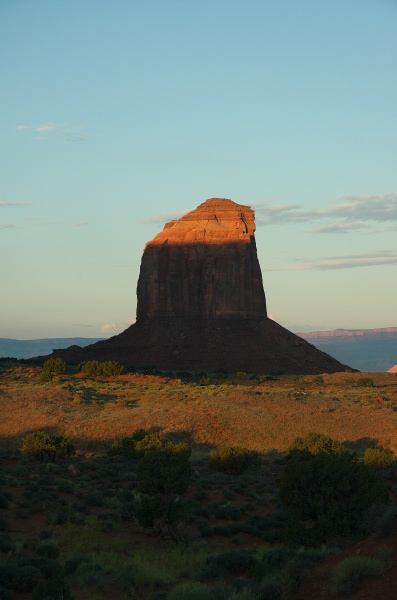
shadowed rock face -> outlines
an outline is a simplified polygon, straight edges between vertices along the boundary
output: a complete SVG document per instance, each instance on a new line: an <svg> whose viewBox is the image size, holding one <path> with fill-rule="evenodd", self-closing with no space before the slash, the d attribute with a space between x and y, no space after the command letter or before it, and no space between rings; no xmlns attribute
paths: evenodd
<svg viewBox="0 0 397 600"><path fill-rule="evenodd" d="M231 318L261 320L266 317L266 305L261 272L256 251L254 213L250 207L237 204L230 200L213 198L208 200L180 219L166 224L163 231L146 245L142 259L137 289L137 323L146 319L175 317L208 321L220 318Z"/></svg>
<svg viewBox="0 0 397 600"><path fill-rule="evenodd" d="M345 366L268 318L260 268L256 251L254 213L250 207L237 204L227 199L211 198L178 220L166 224L163 231L147 244L143 254L137 289L137 322L119 335L84 348L74 346L64 350L55 350L52 356L75 362L90 360L116 360L127 366L143 367L150 365L166 370L185 369L193 371L213 371L224 369L233 372L266 373L277 372L310 374L345 370Z"/></svg>

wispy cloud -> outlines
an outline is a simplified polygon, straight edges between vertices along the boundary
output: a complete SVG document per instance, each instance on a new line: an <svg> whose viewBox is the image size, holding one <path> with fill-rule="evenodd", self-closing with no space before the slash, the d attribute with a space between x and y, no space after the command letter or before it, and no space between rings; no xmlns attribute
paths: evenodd
<svg viewBox="0 0 397 600"><path fill-rule="evenodd" d="M75 228L82 227L88 225L88 221L77 221L71 224L71 226Z"/></svg>
<svg viewBox="0 0 397 600"><path fill-rule="evenodd" d="M178 212L172 213L167 213L154 216L143 221L143 222L147 224L154 223L165 223L170 221L179 219L183 216L188 213L190 209L186 209L186 210Z"/></svg>
<svg viewBox="0 0 397 600"><path fill-rule="evenodd" d="M58 226L64 224L64 222L63 221L51 220L45 220L38 216L29 216L31 217L26 217L22 219L24 223L25 223L27 228L35 227L51 226L55 225Z"/></svg>
<svg viewBox="0 0 397 600"><path fill-rule="evenodd" d="M328 233L345 234L349 233L354 230L360 230L371 229L370 225L358 222L347 223L343 221L340 221L335 223L331 223L316 228L311 231L313 233Z"/></svg>
<svg viewBox="0 0 397 600"><path fill-rule="evenodd" d="M353 217L362 221L388 221L390 220L397 221L397 192L374 195L364 195L360 196L354 195L347 195L339 198L342 202L334 207L323 210L324 216Z"/></svg>
<svg viewBox="0 0 397 600"><path fill-rule="evenodd" d="M59 124L57 123L47 122L49 123L44 123L35 127L34 128L36 132L47 132L61 129L63 127Z"/></svg>
<svg viewBox="0 0 397 600"><path fill-rule="evenodd" d="M69 142L83 142L89 140L89 136L86 135L68 134L64 136L64 139Z"/></svg>
<svg viewBox="0 0 397 600"><path fill-rule="evenodd" d="M375 251L371 253L324 257L317 259L308 259L310 258L297 259L294 264L283 267L267 269L264 271L291 271L314 270L328 270L345 269L361 267L384 266L397 266L397 252L383 251Z"/></svg>
<svg viewBox="0 0 397 600"><path fill-rule="evenodd" d="M4 201L0 201L0 206L7 207L22 206L30 204L31 203L25 202L16 202Z"/></svg>
<svg viewBox="0 0 397 600"><path fill-rule="evenodd" d="M0 229L16 229L17 227L16 225L10 224L0 224Z"/></svg>
<svg viewBox="0 0 397 600"><path fill-rule="evenodd" d="M17 131L22 132L30 131L36 134L36 139L41 140L50 140L52 135L57 135L67 141L81 142L89 139L84 126L71 126L67 124L52 122L44 122L44 123L33 125L19 124L15 127Z"/></svg>
<svg viewBox="0 0 397 600"><path fill-rule="evenodd" d="M334 205L313 210L308 210L298 204L274 205L272 200L256 209L256 220L258 225L266 225L286 223L309 223L321 220L329 221L325 225L312 230L315 233L346 233L353 230L368 229L374 223L384 223L397 220L397 192L389 192L391 193L360 195L346 195L339 197Z"/></svg>

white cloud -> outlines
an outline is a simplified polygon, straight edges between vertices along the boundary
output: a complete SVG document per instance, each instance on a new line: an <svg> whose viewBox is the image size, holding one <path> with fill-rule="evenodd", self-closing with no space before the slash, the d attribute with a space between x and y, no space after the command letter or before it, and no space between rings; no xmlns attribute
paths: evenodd
<svg viewBox="0 0 397 600"><path fill-rule="evenodd" d="M344 233L356 229L363 229L371 227L371 223L383 223L397 220L397 192L389 192L391 193L360 195L347 195L339 197L336 205L312 210L307 210L300 204L273 205L273 201L268 201L256 209L257 225L268 225L282 223L308 223L320 220L327 220L329 223L312 231L316 233ZM337 222L333 222L335 218Z"/></svg>
<svg viewBox="0 0 397 600"><path fill-rule="evenodd" d="M31 126L20 124L16 126L16 131L21 131L32 130L40 135L36 136L36 140L48 140L51 136L48 134L56 134L67 141L80 142L89 139L85 131L85 127L81 126L77 127L67 124L52 122L45 122L37 125Z"/></svg>
<svg viewBox="0 0 397 600"><path fill-rule="evenodd" d="M324 215L328 216L349 217L354 216L354 218L364 221L368 220L377 221L382 221L397 220L397 192L374 195L364 195L360 196L354 195L346 195L339 198L342 202L334 207L322 211Z"/></svg>
<svg viewBox="0 0 397 600"><path fill-rule="evenodd" d="M35 131L38 132L47 132L57 130L61 128L61 125L56 123L48 122L49 123L44 123L39 125L35 127Z"/></svg>
<svg viewBox="0 0 397 600"><path fill-rule="evenodd" d="M370 225L364 223L356 222L347 223L343 221L340 222L332 223L316 228L311 231L313 233L327 233L346 234L354 230L361 230L370 229Z"/></svg>
<svg viewBox="0 0 397 600"><path fill-rule="evenodd" d="M354 268L361 267L384 266L397 266L397 253L386 251L377 251L369 254L339 256L335 257L325 257L317 259L310 259L306 258L297 260L295 264L278 268L264 269L264 271L292 271L315 270L330 270Z"/></svg>

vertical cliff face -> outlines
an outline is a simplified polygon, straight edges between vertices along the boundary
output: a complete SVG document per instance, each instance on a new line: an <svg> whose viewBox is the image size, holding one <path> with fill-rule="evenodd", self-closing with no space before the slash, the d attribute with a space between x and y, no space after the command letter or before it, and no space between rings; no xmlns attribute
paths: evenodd
<svg viewBox="0 0 397 600"><path fill-rule="evenodd" d="M181 317L187 319L210 321L223 318L261 320L266 319L266 304L261 272L256 250L254 212L249 206L240 205L228 199L211 198L178 220L166 224L163 231L145 245L137 288L137 323L148 319Z"/></svg>
<svg viewBox="0 0 397 600"><path fill-rule="evenodd" d="M211 198L178 220L166 224L163 231L147 244L143 254L137 288L137 321L119 335L84 348L75 347L54 351L53 355L76 363L86 360L116 360L127 366L141 367L152 365L164 370L187 369L194 372L224 369L233 372L265 373L278 372L311 374L344 370L345 366L268 318L261 273L256 251L254 213L250 207L225 199Z"/></svg>

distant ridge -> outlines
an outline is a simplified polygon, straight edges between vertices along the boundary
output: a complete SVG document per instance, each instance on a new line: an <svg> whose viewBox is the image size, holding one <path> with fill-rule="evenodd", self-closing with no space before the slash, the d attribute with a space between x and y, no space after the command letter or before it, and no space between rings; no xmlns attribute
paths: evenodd
<svg viewBox="0 0 397 600"><path fill-rule="evenodd" d="M41 355L48 355L56 348L66 348L72 345L76 345L83 347L94 343L98 341L102 341L105 338L90 338L74 337L72 338L50 338L23 340L7 338L0 338L0 357L11 357L19 359L26 359Z"/></svg>
<svg viewBox="0 0 397 600"><path fill-rule="evenodd" d="M388 328L365 329L339 329L328 331L318 331L296 334L319 349L329 354L338 360L344 362L361 371L374 372L388 371L397 363L397 327L386 327Z"/></svg>

